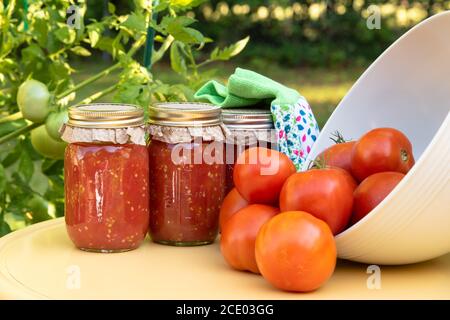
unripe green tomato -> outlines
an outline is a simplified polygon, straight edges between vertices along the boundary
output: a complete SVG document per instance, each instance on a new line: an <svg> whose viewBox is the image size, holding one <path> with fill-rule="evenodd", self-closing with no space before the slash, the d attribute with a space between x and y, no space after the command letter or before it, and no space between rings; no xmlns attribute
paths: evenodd
<svg viewBox="0 0 450 320"><path fill-rule="evenodd" d="M63 124L67 122L68 120L68 112L69 111L66 110L59 112L53 112L49 114L46 120L45 125L47 132L51 138L52 138L58 141L62 141L61 136L59 131Z"/></svg>
<svg viewBox="0 0 450 320"><path fill-rule="evenodd" d="M44 125L39 127L31 131L31 141L32 145L37 152L43 156L55 160L64 159L64 154L67 143L62 141L58 141L50 137Z"/></svg>
<svg viewBox="0 0 450 320"><path fill-rule="evenodd" d="M35 123L40 123L44 122L50 110L49 104L50 94L45 84L39 81L33 79L29 79L24 82L19 86L17 96L17 103L24 118L31 121Z"/></svg>

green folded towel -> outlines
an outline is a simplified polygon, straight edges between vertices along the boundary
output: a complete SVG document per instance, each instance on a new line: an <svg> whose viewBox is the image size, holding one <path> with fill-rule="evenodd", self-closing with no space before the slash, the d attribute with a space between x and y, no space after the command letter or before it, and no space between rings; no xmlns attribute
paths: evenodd
<svg viewBox="0 0 450 320"><path fill-rule="evenodd" d="M241 107L260 105L265 102L271 106L271 111L274 119L274 123L277 133L279 150L289 156L296 166L300 168L310 151L319 134L319 129L311 109L306 99L295 90L287 87L271 79L252 71L240 68L237 68L234 73L229 78L227 86L224 85L214 80L209 81L198 90L195 94L195 99L202 101L208 101L213 104L226 108Z"/></svg>
<svg viewBox="0 0 450 320"><path fill-rule="evenodd" d="M228 81L228 87L214 80L210 81L200 88L195 94L195 98L199 100L207 100L212 103L220 106L226 108L251 106L266 100L272 104L295 104L302 96L295 90L288 88L273 80L255 72L241 68L237 68L234 74L231 75Z"/></svg>

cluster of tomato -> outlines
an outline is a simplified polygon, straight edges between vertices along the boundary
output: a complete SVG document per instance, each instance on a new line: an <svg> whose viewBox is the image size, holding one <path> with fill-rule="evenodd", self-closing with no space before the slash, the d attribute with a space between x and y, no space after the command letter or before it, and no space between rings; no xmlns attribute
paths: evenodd
<svg viewBox="0 0 450 320"><path fill-rule="evenodd" d="M46 85L39 81L32 79L28 79L19 86L17 96L17 103L24 119L39 124L46 124L36 128L31 131L31 142L35 150L45 157L53 159L63 159L66 143L61 140L59 130L63 124L68 120L68 114L66 110L58 112L51 107L51 95Z"/></svg>
<svg viewBox="0 0 450 320"><path fill-rule="evenodd" d="M334 236L358 221L367 214L385 198L414 164L411 144L403 132L390 128L380 128L369 131L357 141L340 143L327 149L318 156L312 169L297 173L294 166L287 156L276 151L263 148L250 148L240 155L235 166L233 175L235 187L225 198L221 208L220 217L221 239L220 243L222 254L230 266L236 269L260 274L273 285L283 290L304 292L315 290L328 280L334 270L336 262L336 249Z"/></svg>

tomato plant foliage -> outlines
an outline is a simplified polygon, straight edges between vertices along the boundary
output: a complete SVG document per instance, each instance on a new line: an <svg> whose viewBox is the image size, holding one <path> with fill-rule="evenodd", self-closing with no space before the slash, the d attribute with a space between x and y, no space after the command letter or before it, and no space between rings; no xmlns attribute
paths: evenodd
<svg viewBox="0 0 450 320"><path fill-rule="evenodd" d="M152 101L192 101L195 90L211 77L211 69L204 71L204 66L218 60L227 60L240 53L248 42L246 38L225 48L212 48L210 54L200 53L211 47L204 45L213 41L195 28L196 20L188 15L189 10L199 5L204 0L162 0L154 3L150 0L135 0L133 11L120 15L112 3L108 4L108 13L100 20L88 20L84 18L87 7L87 0L35 0L21 1L11 0L0 2L0 236L26 225L64 214L64 196L63 161L48 158L37 151L30 140L30 132L37 129L50 131L50 135L40 134L47 139L54 139L56 131L51 119L34 123L23 118L19 110L17 98L18 89L23 82L32 79L42 82L47 87L50 94L48 101L48 113L53 116L57 113L63 113L69 106L81 103L93 102L107 94L113 94L114 102L133 103L146 108ZM71 64L71 57L78 56L87 59L100 52L110 53L112 59L111 66L78 84L73 81L73 74L77 71ZM114 71L119 72L118 81L112 86L99 91L88 97L76 96L79 90ZM166 54L170 60L170 65L180 80L176 83L165 83L151 72L151 66L159 62ZM146 44L149 27L156 32L149 66L143 66L141 52ZM67 23L73 13L78 14L76 28ZM76 6L76 10L67 10L72 6Z"/></svg>

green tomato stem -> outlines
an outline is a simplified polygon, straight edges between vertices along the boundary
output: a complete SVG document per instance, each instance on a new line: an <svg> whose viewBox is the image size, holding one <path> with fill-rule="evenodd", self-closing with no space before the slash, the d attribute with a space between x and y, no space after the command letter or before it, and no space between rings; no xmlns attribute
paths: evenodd
<svg viewBox="0 0 450 320"><path fill-rule="evenodd" d="M83 81L71 88L57 95L55 99L61 99L82 88L109 74L117 69L121 68L121 63L117 61L117 63L107 68L93 76ZM131 48L127 54L128 57L132 57L140 47L144 44L146 37L142 36L133 44Z"/></svg>
<svg viewBox="0 0 450 320"><path fill-rule="evenodd" d="M204 61L198 64L197 63L197 68L200 68L205 66L213 62L215 62L215 60L208 59Z"/></svg>
<svg viewBox="0 0 450 320"><path fill-rule="evenodd" d="M83 81L71 88L67 90L56 96L58 100L63 98L80 89L107 75L119 68L120 68L120 63L116 63L93 76Z"/></svg>
<svg viewBox="0 0 450 320"><path fill-rule="evenodd" d="M169 35L164 41L161 46L157 51L155 51L152 57L151 66L160 60L161 60L167 50L168 50L175 39L174 38L172 35Z"/></svg>
<svg viewBox="0 0 450 320"><path fill-rule="evenodd" d="M18 120L23 118L22 114L19 110L19 112L13 114L0 118L0 123L3 123Z"/></svg>
<svg viewBox="0 0 450 320"><path fill-rule="evenodd" d="M115 84L101 91L97 92L90 96L84 99L75 105L76 106L83 104L86 104L91 103L112 92L117 88L117 84Z"/></svg>
<svg viewBox="0 0 450 320"><path fill-rule="evenodd" d="M32 123L25 126L6 135L0 138L0 144L2 144L18 136L26 133L44 124L40 123Z"/></svg>
<svg viewBox="0 0 450 320"><path fill-rule="evenodd" d="M154 43L155 31L150 25L150 20L156 20L157 18L157 14L156 12L152 14L153 8L153 1L150 1L150 10L146 13L147 30L146 43L144 51L144 57L143 62L145 67L149 69L150 69L152 60L153 48ZM158 1L159 0L155 0L155 5L157 5Z"/></svg>

